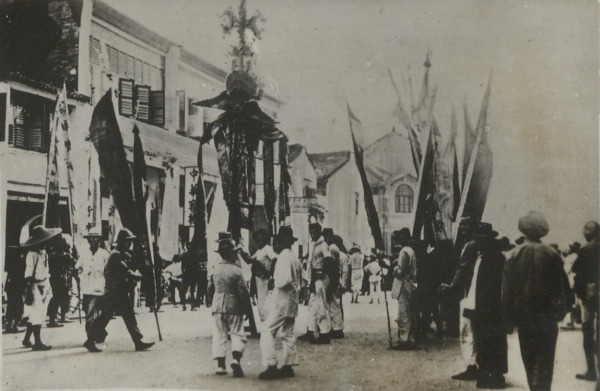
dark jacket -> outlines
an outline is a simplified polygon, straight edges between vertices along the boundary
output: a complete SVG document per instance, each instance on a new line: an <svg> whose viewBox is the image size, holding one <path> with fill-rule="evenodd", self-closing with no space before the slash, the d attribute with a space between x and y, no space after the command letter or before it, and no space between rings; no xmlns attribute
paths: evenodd
<svg viewBox="0 0 600 391"><path fill-rule="evenodd" d="M480 251L481 259L477 275L475 298L475 310L471 319L475 338L475 348L477 352L477 362L483 371L498 371L505 374L508 370L507 361L507 348L506 333L501 311L501 305L503 274L506 260L495 240L487 245L483 245Z"/></svg>
<svg viewBox="0 0 600 391"><path fill-rule="evenodd" d="M564 286L564 271L562 261L556 251L543 243L526 240L522 245L514 249L506 264L503 281L502 302L502 311L505 318L511 324L516 326L527 323L548 322L561 321L566 313L566 296L568 288Z"/></svg>
<svg viewBox="0 0 600 391"><path fill-rule="evenodd" d="M105 297L119 300L128 297L132 280L136 280L136 273L130 270L128 262L129 258L126 253L123 253L115 250L110 255L104 270L105 282Z"/></svg>
<svg viewBox="0 0 600 391"><path fill-rule="evenodd" d="M587 284L593 283L598 284L600 269L599 271L600 261L600 240L595 239L585 245L579 250L577 259L573 262L572 270L575 274L574 281L574 290L578 297L584 301L588 299Z"/></svg>
<svg viewBox="0 0 600 391"><path fill-rule="evenodd" d="M477 260L478 254L474 240L466 243L461 252L458 266L453 279L450 285L449 293L459 293L462 299L469 290L473 274L474 267Z"/></svg>

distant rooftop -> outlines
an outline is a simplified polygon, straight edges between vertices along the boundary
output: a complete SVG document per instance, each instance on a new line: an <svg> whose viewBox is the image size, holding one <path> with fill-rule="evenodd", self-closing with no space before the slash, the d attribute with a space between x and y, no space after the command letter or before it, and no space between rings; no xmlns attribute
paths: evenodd
<svg viewBox="0 0 600 391"><path fill-rule="evenodd" d="M349 161L351 155L350 151L339 151L335 152L331 152L316 154L309 154L309 157L315 167L319 183L323 183L345 164Z"/></svg>

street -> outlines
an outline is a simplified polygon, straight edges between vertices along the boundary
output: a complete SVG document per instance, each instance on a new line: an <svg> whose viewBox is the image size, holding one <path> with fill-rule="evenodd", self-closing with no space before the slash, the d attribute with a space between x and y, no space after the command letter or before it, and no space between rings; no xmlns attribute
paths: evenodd
<svg viewBox="0 0 600 391"><path fill-rule="evenodd" d="M257 376L264 368L260 363L259 340L250 338L243 358L244 380L217 376L214 372L214 362L211 358L211 322L209 309L203 307L197 312L182 311L182 306L164 305L164 312L158 313L164 341L158 342L154 317L143 308L139 309L138 322L146 340L158 343L150 351L136 352L121 319L112 320L107 329L109 335L103 353L90 354L81 346L85 338L84 327L76 321L62 328L42 329L42 339L54 348L48 352L33 352L20 346L23 334L3 334L3 390L41 389L138 388L234 390L257 390L278 389L301 390L315 389L332 390L476 390L475 382L462 382L451 380L450 376L464 369L458 340L431 341L419 351L399 352L388 349L385 304L368 304L368 297L361 297L361 304L350 304L350 295L344 295L344 306L346 317L346 339L332 341L331 345L317 346L298 341L298 366L294 368L296 378L267 382L258 380ZM594 383L575 380L575 374L585 368L581 331L559 333L553 383L553 390L594 390ZM506 377L508 385L507 390L527 390L527 385L516 333L509 336L509 372ZM297 336L306 330L307 307L302 306L296 329ZM394 303L390 301L390 312L393 322L395 311ZM392 322L392 333L396 333L396 326Z"/></svg>

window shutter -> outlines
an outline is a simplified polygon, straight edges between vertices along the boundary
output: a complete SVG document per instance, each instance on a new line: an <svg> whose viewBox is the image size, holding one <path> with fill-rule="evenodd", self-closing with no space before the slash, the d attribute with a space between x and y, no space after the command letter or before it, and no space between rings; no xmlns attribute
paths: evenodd
<svg viewBox="0 0 600 391"><path fill-rule="evenodd" d="M134 98L134 84L133 80L127 79L119 79L119 92L120 90L119 99L119 113L124 116L133 116L134 112L133 108Z"/></svg>
<svg viewBox="0 0 600 391"><path fill-rule="evenodd" d="M4 142L6 139L5 131L6 127L6 109L7 94L5 93L1 93L0 96L0 142Z"/></svg>
<svg viewBox="0 0 600 391"><path fill-rule="evenodd" d="M158 126L164 126L165 122L165 106L164 91L151 91L151 123Z"/></svg>
<svg viewBox="0 0 600 391"><path fill-rule="evenodd" d="M23 107L17 106L13 106L14 118L14 127L13 134L9 136L9 142L12 141L11 144L16 147L25 147L25 124L24 115L25 115Z"/></svg>
<svg viewBox="0 0 600 391"><path fill-rule="evenodd" d="M185 114L185 108L186 102L185 95L185 91L177 91L176 94L178 98L178 105L179 109L178 110L179 114L178 129L181 130L185 130L185 125L186 121Z"/></svg>
<svg viewBox="0 0 600 391"><path fill-rule="evenodd" d="M108 51L110 70L112 72L116 74L119 74L119 51L111 46L107 45Z"/></svg>
<svg viewBox="0 0 600 391"><path fill-rule="evenodd" d="M150 87L144 86L135 86L136 99L137 107L137 119L142 121L149 122L150 120Z"/></svg>

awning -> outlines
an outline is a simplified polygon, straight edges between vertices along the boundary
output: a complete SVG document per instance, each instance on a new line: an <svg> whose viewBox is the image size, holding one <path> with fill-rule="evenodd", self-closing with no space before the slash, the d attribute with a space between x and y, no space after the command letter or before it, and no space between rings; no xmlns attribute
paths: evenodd
<svg viewBox="0 0 600 391"><path fill-rule="evenodd" d="M182 167L189 167L197 165L197 155L199 143L198 141L175 133L165 129L126 117L121 116L117 116L123 140L124 146L128 149L132 150L133 146L133 129L135 124L138 127L144 150L147 156ZM203 146L203 168L205 173L215 176L219 176L217 160L217 154L214 146L208 144Z"/></svg>

